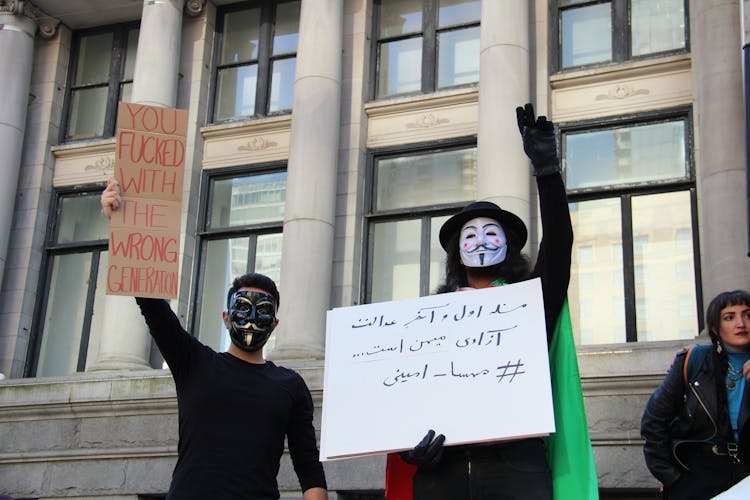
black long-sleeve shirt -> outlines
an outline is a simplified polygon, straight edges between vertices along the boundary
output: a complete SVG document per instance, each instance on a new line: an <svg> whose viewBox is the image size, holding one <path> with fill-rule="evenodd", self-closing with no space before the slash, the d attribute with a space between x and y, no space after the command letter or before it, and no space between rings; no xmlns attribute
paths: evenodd
<svg viewBox="0 0 750 500"><path fill-rule="evenodd" d="M327 487L319 457L313 425L313 402L304 380L294 371L267 361L263 364L248 363L227 353L217 353L186 332L165 300L136 298L151 334L170 368L175 382L178 404L179 430L178 459L174 470L168 499L237 499L262 500L279 498L277 477L286 435L292 461L303 491L313 487Z"/></svg>

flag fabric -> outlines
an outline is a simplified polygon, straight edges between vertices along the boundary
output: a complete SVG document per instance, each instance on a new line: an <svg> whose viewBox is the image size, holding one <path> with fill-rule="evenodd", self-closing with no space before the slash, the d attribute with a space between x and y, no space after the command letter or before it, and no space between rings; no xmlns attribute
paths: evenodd
<svg viewBox="0 0 750 500"><path fill-rule="evenodd" d="M385 498L388 500L413 500L413 479L418 467L402 460L398 453L389 453L387 456L385 482Z"/></svg>
<svg viewBox="0 0 750 500"><path fill-rule="evenodd" d="M582 391L568 304L566 298L557 321L549 350L551 379L556 432L546 437L548 460L552 471L554 500L595 500L599 498L597 477L584 407Z"/></svg>

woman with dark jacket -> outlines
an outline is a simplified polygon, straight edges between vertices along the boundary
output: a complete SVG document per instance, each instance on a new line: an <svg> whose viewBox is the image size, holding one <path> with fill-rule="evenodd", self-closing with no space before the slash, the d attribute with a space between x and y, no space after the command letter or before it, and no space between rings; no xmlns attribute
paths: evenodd
<svg viewBox="0 0 750 500"><path fill-rule="evenodd" d="M720 293L711 301L706 312L706 326L712 342L711 346L694 346L691 350L678 353L665 379L649 399L641 423L645 459L650 472L663 484L663 499L708 499L731 487L750 473L750 391L747 379L750 374L750 294L741 290Z"/></svg>

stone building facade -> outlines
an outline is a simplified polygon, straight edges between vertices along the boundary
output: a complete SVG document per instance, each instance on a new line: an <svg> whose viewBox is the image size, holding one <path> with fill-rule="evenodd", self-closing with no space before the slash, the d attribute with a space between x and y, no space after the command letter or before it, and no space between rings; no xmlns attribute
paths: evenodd
<svg viewBox="0 0 750 500"><path fill-rule="evenodd" d="M605 2L558 0L143 0L0 0L0 164L5 177L0 189L0 491L16 498L147 499L164 496L176 456L176 403L172 381L131 298L105 295L108 227L98 208L98 194L114 170L117 101L187 109L188 129L181 218L179 298L171 304L190 331L217 350L227 345L219 320L229 277L253 269L276 278L282 294L281 321L266 356L302 373L312 391L319 431L323 386L326 311L331 308L428 295L440 280L442 254L436 235L442 221L472 199L488 199L519 215L531 229L527 251L532 257L540 239L535 188L515 123L515 107L529 101L556 123L576 238L569 294L588 418L602 498L654 498L657 485L643 464L639 426L642 408L678 349L695 342L703 326L702 310L718 291L750 287L742 51L746 0L612 0ZM383 456L325 462L332 499L382 499ZM283 498L302 498L290 461L285 458L278 478Z"/></svg>

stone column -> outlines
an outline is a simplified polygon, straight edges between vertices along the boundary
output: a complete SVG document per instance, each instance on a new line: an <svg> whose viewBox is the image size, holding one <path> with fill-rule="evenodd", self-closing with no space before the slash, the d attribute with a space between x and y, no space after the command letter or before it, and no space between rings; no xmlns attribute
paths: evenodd
<svg viewBox="0 0 750 500"><path fill-rule="evenodd" d="M336 191L336 180L339 141L343 0L304 0L301 7L300 28L294 91L286 199L280 285L281 303L275 346L270 356L278 359L301 358L323 358L326 312L330 306Z"/></svg>
<svg viewBox="0 0 750 500"><path fill-rule="evenodd" d="M530 62L529 3L525 0L483 1L481 11L479 107L478 116L478 152L477 199L491 201L519 216L528 226L530 217L530 163L523 150L516 121L515 108L530 101Z"/></svg>
<svg viewBox="0 0 750 500"><path fill-rule="evenodd" d="M750 285L750 261L747 256L747 218L745 166L745 146L743 100L741 0L702 0L691 3L691 29L695 102L697 174L702 253L701 260L704 300L706 305L718 292L738 288L747 289Z"/></svg>
<svg viewBox="0 0 750 500"><path fill-rule="evenodd" d="M0 285L3 278L7 259L8 245L12 226L24 138L32 68L34 41L37 24L23 13L23 2L12 2L0 1L0 90L4 102L0 106L0 168L3 180L0 184Z"/></svg>
<svg viewBox="0 0 750 500"><path fill-rule="evenodd" d="M185 0L144 0L134 70L134 76L131 102L139 104L167 107L176 107L182 24L182 11ZM98 357L88 369L92 371L111 370L131 370L148 368L151 340L144 320L133 298L107 295L105 299L105 328L102 332Z"/></svg>

